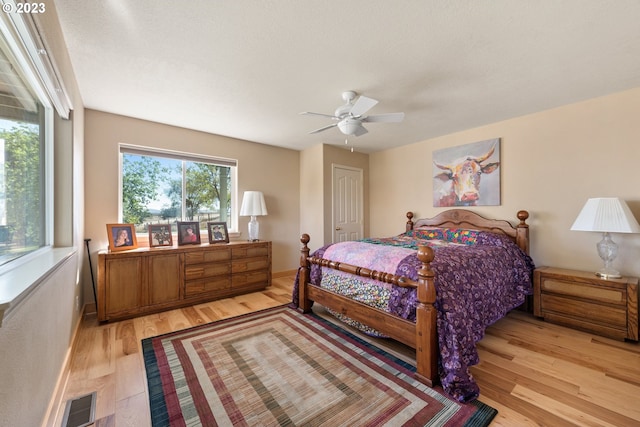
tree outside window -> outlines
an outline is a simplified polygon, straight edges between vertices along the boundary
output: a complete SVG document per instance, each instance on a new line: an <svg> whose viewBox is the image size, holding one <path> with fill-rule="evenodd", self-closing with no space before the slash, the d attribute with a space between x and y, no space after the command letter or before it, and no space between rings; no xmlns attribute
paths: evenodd
<svg viewBox="0 0 640 427"><path fill-rule="evenodd" d="M206 230L206 223L210 221L226 222L231 227L231 204L233 170L234 166L223 165L205 161L194 161L191 155L188 160L164 155L158 156L140 154L137 149L135 153L122 152L122 222L135 224L137 233L146 233L149 224L167 223L175 226L175 221L199 221L202 230Z"/></svg>

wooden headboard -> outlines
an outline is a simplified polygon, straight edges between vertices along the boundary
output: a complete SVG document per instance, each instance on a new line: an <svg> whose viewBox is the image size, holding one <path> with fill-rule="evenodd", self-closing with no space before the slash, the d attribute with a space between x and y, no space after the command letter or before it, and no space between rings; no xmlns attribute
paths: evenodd
<svg viewBox="0 0 640 427"><path fill-rule="evenodd" d="M472 211L461 209L450 209L442 212L432 218L426 218L413 221L413 213L408 211L406 215L408 219L406 226L407 231L423 227L446 227L461 228L492 232L505 235L511 238L524 251L529 255L529 227L526 221L530 214L525 210L518 211L516 216L520 222L517 226L513 226L509 221L489 219L483 217Z"/></svg>

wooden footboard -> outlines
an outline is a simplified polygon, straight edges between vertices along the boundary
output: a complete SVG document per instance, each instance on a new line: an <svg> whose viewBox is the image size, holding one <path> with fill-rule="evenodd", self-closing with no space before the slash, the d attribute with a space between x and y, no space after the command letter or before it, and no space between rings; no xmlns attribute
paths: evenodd
<svg viewBox="0 0 640 427"><path fill-rule="evenodd" d="M429 266L434 257L434 251L426 246L419 246L418 257L422 264L416 281L404 277L310 256L308 244L310 240L309 235L303 234L300 240L302 244L300 264L299 289L299 311L309 312L314 301L376 330L392 338L416 349L416 377L421 381L431 386L438 382L438 342L436 322L437 313L434 304L436 300L435 275ZM318 265L399 286L416 288L418 304L415 323L400 318L391 314L345 297L310 283L310 271L312 263ZM471 211L460 209L453 209L442 212L433 218L413 220L413 212L407 212L406 231L422 227L448 227L465 228L505 235L512 239L524 252L529 253L529 226L525 223L530 214L522 209L516 214L520 224L514 227L509 221L487 219Z"/></svg>
<svg viewBox="0 0 640 427"><path fill-rule="evenodd" d="M438 359L438 345L436 329L436 310L434 306L436 298L434 274L429 265L434 256L433 249L420 245L417 258L423 263L418 273L418 282L404 277L351 265L309 256L309 235L303 234L301 238L302 248L301 253L299 283L299 311L310 312L313 301L369 326L378 331L416 349L416 377L431 387L438 381L437 363ZM367 278L370 278L402 287L416 288L418 304L416 311L416 322L411 322L365 304L353 300L310 283L310 273L311 263Z"/></svg>

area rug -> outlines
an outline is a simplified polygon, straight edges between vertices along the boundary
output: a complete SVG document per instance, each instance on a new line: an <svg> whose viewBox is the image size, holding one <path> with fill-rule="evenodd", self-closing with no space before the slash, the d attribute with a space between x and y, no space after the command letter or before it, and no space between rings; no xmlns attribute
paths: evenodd
<svg viewBox="0 0 640 427"><path fill-rule="evenodd" d="M478 401L468 404L461 404L448 398L437 388L430 388L413 378L414 367L314 314L303 314L284 306L142 340L149 391L152 426L361 426L487 426L496 414L496 410Z"/></svg>

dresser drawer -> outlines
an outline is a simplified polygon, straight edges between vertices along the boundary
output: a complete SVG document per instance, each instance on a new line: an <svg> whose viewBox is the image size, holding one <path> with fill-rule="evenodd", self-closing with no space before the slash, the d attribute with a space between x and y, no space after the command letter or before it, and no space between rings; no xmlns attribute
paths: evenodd
<svg viewBox="0 0 640 427"><path fill-rule="evenodd" d="M552 294L541 294L541 303L543 312L560 314L580 320L588 319L589 323L599 323L607 325L611 327L625 329L627 326L627 314L625 306L615 307L604 307L600 304L593 302L574 299Z"/></svg>
<svg viewBox="0 0 640 427"><path fill-rule="evenodd" d="M264 269L268 269L270 263L267 257L261 258L252 258L240 260L236 260L232 261L232 273L238 273L256 270Z"/></svg>
<svg viewBox="0 0 640 427"><path fill-rule="evenodd" d="M540 285L542 292L560 294L573 297L577 297L594 301L598 301L609 304L619 305L622 307L626 306L626 288L622 289L617 289L606 287L599 285L580 284L580 286L576 285L576 281L561 280L555 279L543 278Z"/></svg>
<svg viewBox="0 0 640 427"><path fill-rule="evenodd" d="M231 281L230 276L218 276L197 280L190 280L185 283L185 295L187 297L207 292L216 291L227 290L231 288Z"/></svg>
<svg viewBox="0 0 640 427"><path fill-rule="evenodd" d="M228 275L231 271L231 267L229 263L219 263L200 264L194 265L187 265L185 268L185 280L190 280L197 279L214 276L224 275Z"/></svg>
<svg viewBox="0 0 640 427"><path fill-rule="evenodd" d="M260 257L264 257L268 256L269 252L269 247L267 243L263 244L254 244L254 245L235 248L232 249L232 255L233 259L242 258Z"/></svg>
<svg viewBox="0 0 640 427"><path fill-rule="evenodd" d="M265 285L265 288L269 283L269 271L254 271L256 272L240 273L232 275L232 287L236 288L260 283Z"/></svg>
<svg viewBox="0 0 640 427"><path fill-rule="evenodd" d="M224 247L226 248L222 248L214 250L199 251L187 252L185 255L185 264L196 264L212 262L226 261L231 259L231 249Z"/></svg>

